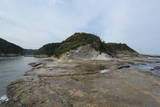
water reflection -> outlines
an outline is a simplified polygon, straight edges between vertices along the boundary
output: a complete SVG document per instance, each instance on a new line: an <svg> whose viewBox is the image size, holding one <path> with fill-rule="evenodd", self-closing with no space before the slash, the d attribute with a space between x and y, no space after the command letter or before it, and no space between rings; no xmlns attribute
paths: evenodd
<svg viewBox="0 0 160 107"><path fill-rule="evenodd" d="M28 65L28 63L39 61L40 59L32 57L26 57L20 56L18 57L0 57L0 96L3 96L6 92L6 87L9 83L22 75L27 71L31 69L31 66Z"/></svg>

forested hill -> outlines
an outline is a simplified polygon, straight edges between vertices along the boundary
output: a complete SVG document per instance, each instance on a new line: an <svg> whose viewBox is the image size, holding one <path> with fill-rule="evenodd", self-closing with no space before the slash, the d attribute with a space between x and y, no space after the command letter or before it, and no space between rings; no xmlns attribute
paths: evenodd
<svg viewBox="0 0 160 107"><path fill-rule="evenodd" d="M101 41L100 37L97 36L97 35L86 33L75 33L65 40L60 43L50 43L45 45L39 49L36 53L38 55L43 55L54 56L58 57L71 50L73 50L78 48L89 44L91 47L98 51L102 53L105 53L111 56L115 56L120 53L122 54L123 53L127 54L131 53L138 54L136 51L131 48L126 44L118 43L106 43Z"/></svg>
<svg viewBox="0 0 160 107"><path fill-rule="evenodd" d="M23 54L23 50L25 50L21 47L9 42L1 38L0 39L0 56L12 54L18 55L22 55Z"/></svg>

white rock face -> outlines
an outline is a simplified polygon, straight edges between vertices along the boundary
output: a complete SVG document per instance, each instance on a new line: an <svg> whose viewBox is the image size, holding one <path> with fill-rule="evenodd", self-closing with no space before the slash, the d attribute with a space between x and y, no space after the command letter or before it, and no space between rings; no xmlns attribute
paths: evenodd
<svg viewBox="0 0 160 107"><path fill-rule="evenodd" d="M97 51L89 45L84 45L86 46L82 46L74 50L72 50L66 53L61 56L61 59L80 59L81 60L86 59L89 60L87 59L92 60L108 60L112 57L110 56L109 55L105 53L101 53L98 51Z"/></svg>

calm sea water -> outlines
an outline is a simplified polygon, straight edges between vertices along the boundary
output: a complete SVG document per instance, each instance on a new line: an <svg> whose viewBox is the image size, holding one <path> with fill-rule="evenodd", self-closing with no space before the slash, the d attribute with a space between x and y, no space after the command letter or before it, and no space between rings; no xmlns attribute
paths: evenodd
<svg viewBox="0 0 160 107"><path fill-rule="evenodd" d="M6 94L6 86L12 81L23 75L25 72L31 69L31 66L28 65L29 63L34 62L41 60L41 59L36 58L32 57L28 57L21 56L17 57L0 57L0 97Z"/></svg>

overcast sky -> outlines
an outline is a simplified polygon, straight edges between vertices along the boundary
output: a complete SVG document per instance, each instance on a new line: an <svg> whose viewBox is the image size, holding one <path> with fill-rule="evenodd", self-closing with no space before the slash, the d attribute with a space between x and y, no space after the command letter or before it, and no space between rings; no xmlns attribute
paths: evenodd
<svg viewBox="0 0 160 107"><path fill-rule="evenodd" d="M59 42L63 40L71 35L76 32L84 32L93 33L99 35L104 41L109 42L117 42L126 43L133 48L139 52L149 54L160 54L160 0L0 0L0 37L17 44L25 48L38 48L47 43L52 42Z"/></svg>

